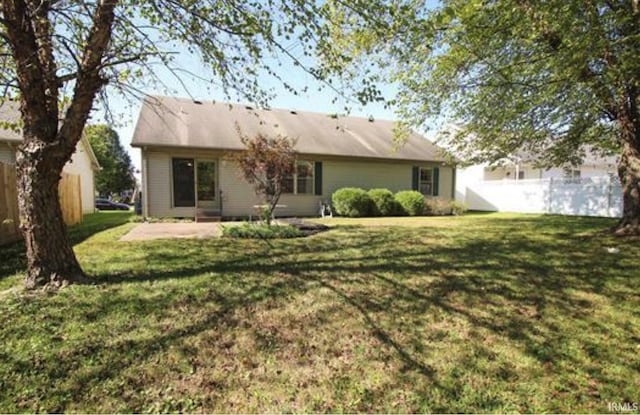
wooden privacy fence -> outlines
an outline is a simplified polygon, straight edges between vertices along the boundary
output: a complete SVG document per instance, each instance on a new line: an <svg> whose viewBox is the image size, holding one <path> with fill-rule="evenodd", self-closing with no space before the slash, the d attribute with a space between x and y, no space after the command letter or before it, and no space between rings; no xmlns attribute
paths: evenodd
<svg viewBox="0 0 640 415"><path fill-rule="evenodd" d="M19 218L17 197L16 176L15 165L0 163L0 245L18 240L21 236L19 230ZM82 222L82 206L80 176L63 173L59 185L59 198L64 220L67 225L73 225Z"/></svg>
<svg viewBox="0 0 640 415"><path fill-rule="evenodd" d="M80 176L63 173L62 178L59 183L59 198L64 220L67 225L73 225L82 222L83 217L81 193L81 183Z"/></svg>
<svg viewBox="0 0 640 415"><path fill-rule="evenodd" d="M0 245L14 241L20 238L18 227L19 222L16 181L16 174L15 167L11 165L0 163Z"/></svg>

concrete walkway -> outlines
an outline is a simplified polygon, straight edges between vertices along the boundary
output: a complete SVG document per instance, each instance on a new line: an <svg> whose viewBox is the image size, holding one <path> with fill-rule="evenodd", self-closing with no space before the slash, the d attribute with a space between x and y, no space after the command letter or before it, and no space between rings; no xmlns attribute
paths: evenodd
<svg viewBox="0 0 640 415"><path fill-rule="evenodd" d="M181 238L207 238L220 237L222 233L221 223L200 223L186 222L184 223L142 223L120 238L120 241L134 241L160 239ZM224 226L234 224L230 222L225 222Z"/></svg>

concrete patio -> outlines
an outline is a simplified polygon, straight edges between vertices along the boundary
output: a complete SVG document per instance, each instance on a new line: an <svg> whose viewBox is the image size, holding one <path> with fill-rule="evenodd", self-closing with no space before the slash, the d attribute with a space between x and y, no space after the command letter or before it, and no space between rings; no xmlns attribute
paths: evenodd
<svg viewBox="0 0 640 415"><path fill-rule="evenodd" d="M139 241L159 239L184 238L209 238L220 237L222 233L222 228L221 223L204 223L183 222L179 223L141 223L119 239L122 241ZM235 224L230 222L225 222L224 226Z"/></svg>

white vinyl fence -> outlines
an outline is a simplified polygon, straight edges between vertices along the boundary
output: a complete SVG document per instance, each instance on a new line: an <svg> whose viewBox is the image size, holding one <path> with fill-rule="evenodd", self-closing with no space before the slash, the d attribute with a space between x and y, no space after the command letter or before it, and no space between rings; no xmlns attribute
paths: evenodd
<svg viewBox="0 0 640 415"><path fill-rule="evenodd" d="M622 213L622 195L620 183L616 178L606 176L599 177L576 179L551 178L547 179L482 181L468 184L463 195L466 206L472 210L531 213L549 213L571 215L614 217L620 217Z"/></svg>

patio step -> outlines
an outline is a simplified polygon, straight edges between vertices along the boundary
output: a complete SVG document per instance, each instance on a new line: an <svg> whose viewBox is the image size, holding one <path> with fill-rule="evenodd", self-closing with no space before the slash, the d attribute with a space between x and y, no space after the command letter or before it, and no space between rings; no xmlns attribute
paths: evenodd
<svg viewBox="0 0 640 415"><path fill-rule="evenodd" d="M211 209L198 209L196 213L195 222L221 222L221 215L219 210Z"/></svg>
<svg viewBox="0 0 640 415"><path fill-rule="evenodd" d="M198 216L200 217L196 217L196 222L202 223L213 222L221 222L221 219L223 219L219 216Z"/></svg>

